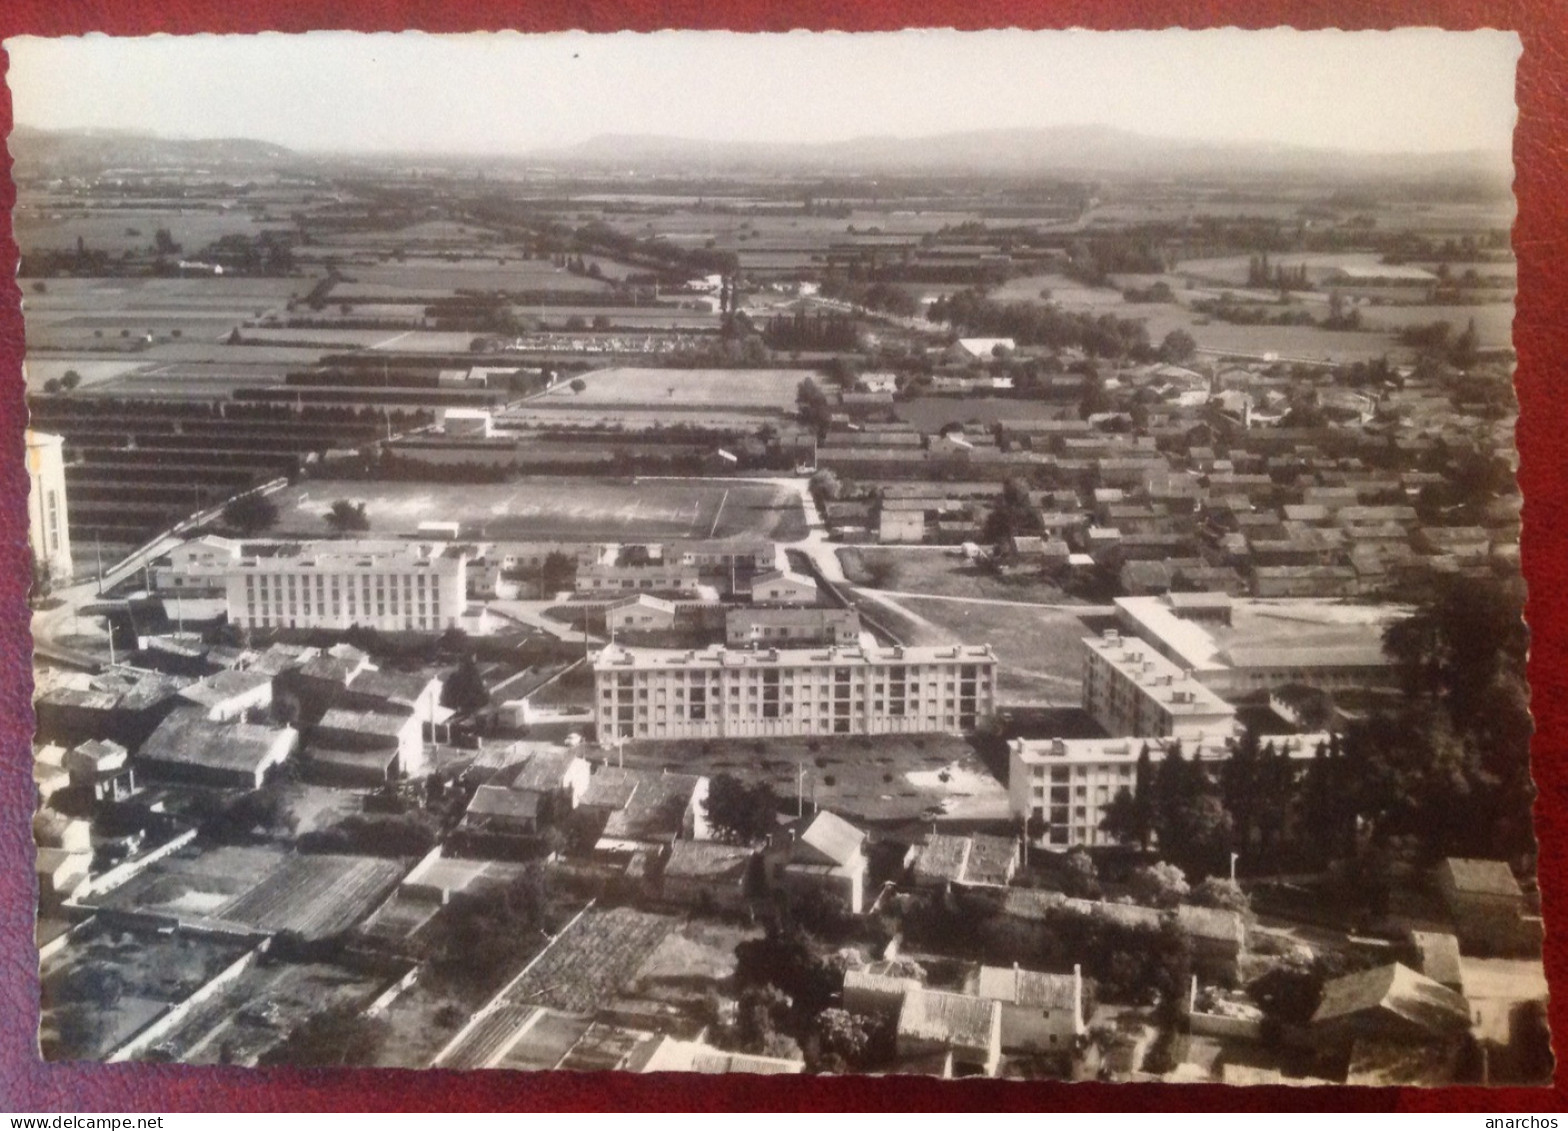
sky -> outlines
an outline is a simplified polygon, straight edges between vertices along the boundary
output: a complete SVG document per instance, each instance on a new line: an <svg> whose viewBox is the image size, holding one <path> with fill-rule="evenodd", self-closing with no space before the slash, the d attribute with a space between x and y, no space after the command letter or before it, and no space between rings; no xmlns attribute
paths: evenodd
<svg viewBox="0 0 1568 1131"><path fill-rule="evenodd" d="M1404 153L1508 148L1515 119L1514 68L1521 47L1514 33L1417 30L1365 32L1224 30L1131 32L1053 31L736 34L709 32L426 35L324 32L305 35L22 38L5 41L16 122L40 128L130 128L176 137L248 137L310 151L513 154L574 144L605 133L651 134L718 141L834 141L869 135L914 137L973 129L1100 124L1163 137Z"/></svg>

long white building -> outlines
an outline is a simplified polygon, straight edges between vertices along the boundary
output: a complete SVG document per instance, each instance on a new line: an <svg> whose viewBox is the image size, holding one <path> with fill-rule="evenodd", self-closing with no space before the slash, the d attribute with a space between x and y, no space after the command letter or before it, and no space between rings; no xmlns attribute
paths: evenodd
<svg viewBox="0 0 1568 1131"><path fill-rule="evenodd" d="M356 625L383 631L440 631L457 626L467 607L466 555L456 549L417 544L367 550L352 543L317 543L292 550L280 545L273 554L236 557L223 574L229 622L241 628L310 628L347 629Z"/></svg>
<svg viewBox="0 0 1568 1131"><path fill-rule="evenodd" d="M1008 790L1011 813L1019 820L1034 818L1042 824L1041 839L1046 846L1056 850L1112 844L1117 842L1100 828L1107 807L1121 789L1135 791L1136 765L1146 745L1154 767L1166 757L1168 740L1122 737L1101 739L1013 739L1009 744ZM1314 759L1319 746L1329 742L1329 735L1322 733L1271 737L1263 740L1295 761ZM1231 756L1234 739L1211 737L1202 740L1181 742L1183 756L1200 763L1219 764Z"/></svg>
<svg viewBox="0 0 1568 1131"><path fill-rule="evenodd" d="M68 579L73 571L65 486L62 437L30 430L26 434L26 463L29 480L29 544L38 568L52 579Z"/></svg>
<svg viewBox="0 0 1568 1131"><path fill-rule="evenodd" d="M1195 738L1228 738L1236 728L1235 708L1185 670L1143 640L1112 631L1082 640L1084 654L1082 704L1108 734L1122 736Z"/></svg>
<svg viewBox="0 0 1568 1131"><path fill-rule="evenodd" d="M731 651L719 646L702 651L608 647L595 655L595 718L601 743L619 738L658 739L969 731L995 708L996 657L989 644L983 646L785 649Z"/></svg>

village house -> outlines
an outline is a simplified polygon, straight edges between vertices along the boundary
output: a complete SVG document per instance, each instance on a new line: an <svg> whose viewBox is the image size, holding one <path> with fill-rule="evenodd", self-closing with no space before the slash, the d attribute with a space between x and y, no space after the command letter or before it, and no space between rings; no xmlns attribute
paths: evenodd
<svg viewBox="0 0 1568 1131"><path fill-rule="evenodd" d="M646 594L640 594L614 602L605 608L606 630L613 632L640 631L667 631L675 626L677 615L677 605L672 601Z"/></svg>
<svg viewBox="0 0 1568 1131"><path fill-rule="evenodd" d="M910 869L910 881L916 889L946 890L949 886L996 888L1006 887L1011 881L1018 867L1019 847L1016 839L980 834L957 836L932 832L923 844L914 849L915 857Z"/></svg>
<svg viewBox="0 0 1568 1131"><path fill-rule="evenodd" d="M213 723L200 708L192 706L173 711L136 752L136 761L152 775L193 784L249 790L259 788L269 770L283 763L298 748L299 736L293 728L241 723Z"/></svg>
<svg viewBox="0 0 1568 1131"><path fill-rule="evenodd" d="M68 776L71 787L82 790L94 803L112 803L124 800L134 794L137 788L134 770L128 763L128 751L123 745L107 740L89 740L74 747L63 754L62 765Z"/></svg>
<svg viewBox="0 0 1568 1131"><path fill-rule="evenodd" d="M860 632L859 614L853 610L822 607L792 608L737 607L726 610L726 644L732 648L752 646L850 645L858 643Z"/></svg>
<svg viewBox="0 0 1568 1131"><path fill-rule="evenodd" d="M1001 1046L1004 1050L1069 1053L1087 1031L1083 1006L1083 982L1080 968L1075 966L1072 974L1051 974L1025 970L1016 965L1010 967L980 966L972 975L966 988L971 996L1001 1004Z"/></svg>
<svg viewBox="0 0 1568 1131"><path fill-rule="evenodd" d="M832 812L822 811L795 822L773 838L766 855L766 873L771 887L786 892L811 891L824 894L842 903L846 910L857 915L863 913L868 865L865 848L867 834Z"/></svg>
<svg viewBox="0 0 1568 1131"><path fill-rule="evenodd" d="M1519 946L1525 903L1522 889L1507 864L1498 860L1447 858L1439 865L1436 872L1438 890L1447 908L1462 950L1482 954L1510 952Z"/></svg>
<svg viewBox="0 0 1568 1131"><path fill-rule="evenodd" d="M906 991L896 1024L896 1045L899 1070L950 1078L973 1076L995 1076L1000 1065L1002 1046L1002 1005L997 1001L933 989L917 988Z"/></svg>
<svg viewBox="0 0 1568 1131"><path fill-rule="evenodd" d="M670 846L658 886L659 894L663 901L689 908L731 912L740 910L747 906L749 882L756 853L751 848L706 841L676 840Z"/></svg>
<svg viewBox="0 0 1568 1131"><path fill-rule="evenodd" d="M807 605L816 603L818 596L818 586L812 578L787 570L768 570L754 577L751 586L751 599L756 604Z"/></svg>

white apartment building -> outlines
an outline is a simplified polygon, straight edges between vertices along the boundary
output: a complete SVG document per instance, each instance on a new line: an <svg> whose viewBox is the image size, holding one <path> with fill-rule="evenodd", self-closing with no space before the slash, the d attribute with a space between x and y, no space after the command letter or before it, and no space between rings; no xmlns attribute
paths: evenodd
<svg viewBox="0 0 1568 1131"><path fill-rule="evenodd" d="M718 646L702 651L609 647L594 656L596 722L601 743L617 738L664 739L735 736L764 737L822 734L871 734L969 731L994 709L996 657L988 644L984 646L730 650Z"/></svg>
<svg viewBox="0 0 1568 1131"><path fill-rule="evenodd" d="M1168 751L1165 742L1135 737L1099 739L1013 739L1009 744L1008 792L1011 813L1019 820L1034 818L1042 822L1041 840L1045 846L1057 850L1117 843L1100 828L1107 807L1121 789L1135 790L1137 761L1147 745L1153 766L1158 766ZM1295 761L1311 760L1330 737L1325 733L1271 737L1263 740ZM1217 765L1232 756L1232 739L1218 736L1181 743L1184 758Z"/></svg>
<svg viewBox="0 0 1568 1131"><path fill-rule="evenodd" d="M1109 735L1193 739L1229 737L1235 730L1235 708L1220 698L1215 692L1142 640L1123 637L1118 631L1108 631L1101 636L1084 638L1082 705Z"/></svg>
<svg viewBox="0 0 1568 1131"><path fill-rule="evenodd" d="M456 626L466 610L466 554L453 549L415 544L367 550L350 543L315 543L290 552L282 545L272 555L239 557L223 577L230 623L242 628L310 628L347 629L356 625L383 631L440 631Z"/></svg>
<svg viewBox="0 0 1568 1131"><path fill-rule="evenodd" d="M53 579L68 579L73 573L64 473L63 438L29 429L26 434L26 463L29 480L29 544L39 569Z"/></svg>

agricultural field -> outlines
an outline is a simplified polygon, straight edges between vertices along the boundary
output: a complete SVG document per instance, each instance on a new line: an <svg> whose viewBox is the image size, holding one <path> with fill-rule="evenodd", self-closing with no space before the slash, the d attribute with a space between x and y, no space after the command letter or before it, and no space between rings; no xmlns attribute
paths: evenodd
<svg viewBox="0 0 1568 1131"><path fill-rule="evenodd" d="M527 400L497 416L497 424L512 430L538 430L552 432L612 429L630 434L667 428L676 424L715 431L744 432L759 429L763 424L778 420L778 416L772 409L749 412L686 406L655 408L632 408L605 405L593 406L553 398Z"/></svg>
<svg viewBox="0 0 1568 1131"><path fill-rule="evenodd" d="M72 939L71 944L40 964L41 1039L46 1059L102 1059L236 961L249 949L250 943L180 934L143 933L95 926Z"/></svg>
<svg viewBox="0 0 1568 1131"><path fill-rule="evenodd" d="M578 393L567 384L559 384L540 400L547 405L560 400L576 405L612 405L690 407L722 406L793 411L800 382L811 375L808 371L796 369L681 369L615 367L582 375L587 387Z"/></svg>
<svg viewBox="0 0 1568 1131"><path fill-rule="evenodd" d="M182 278L53 278L24 285L28 349L75 350L97 353L122 351L163 343L220 344L237 325L281 310L290 299L303 296L316 283L312 277L250 278L205 276Z"/></svg>
<svg viewBox="0 0 1568 1131"><path fill-rule="evenodd" d="M978 422L988 428L996 422L1077 418L1077 403L1057 404L1031 400L988 397L958 397L930 396L897 401L894 405L895 416L924 432L933 433L950 423Z"/></svg>
<svg viewBox="0 0 1568 1131"><path fill-rule="evenodd" d="M192 1011L181 1023L148 1050L153 1058L188 1064L232 1064L252 1066L300 1025L319 1012L339 1006L360 1007L372 1001L387 980L323 963L296 964L262 959Z"/></svg>
<svg viewBox="0 0 1568 1131"><path fill-rule="evenodd" d="M445 258L409 258L370 266L350 265L339 287L346 293L357 295L395 295L401 291L427 295L463 290L519 292L553 290L560 291L603 292L611 287L607 281L573 273L555 266L547 259L511 259L500 255L451 261Z"/></svg>
<svg viewBox="0 0 1568 1131"><path fill-rule="evenodd" d="M622 541L640 538L698 539L761 536L790 542L806 536L799 496L793 489L759 481L676 480L604 481L526 477L500 484L466 484L456 493L446 484L408 482L316 481L278 495L280 536L319 536L325 531L322 516L336 499L345 498L365 503L373 537L414 535L423 521L457 521L466 539Z"/></svg>
<svg viewBox="0 0 1568 1131"><path fill-rule="evenodd" d="M877 821L994 819L1006 816L1006 789L985 767L967 740L954 734L843 736L770 738L764 743L754 739L715 739L627 743L623 753L627 765L711 776L724 773L767 782L786 801L795 798L801 769L805 769L805 800L855 819Z"/></svg>
<svg viewBox="0 0 1568 1131"><path fill-rule="evenodd" d="M403 875L404 866L398 861L366 857L294 855L272 848L221 847L213 849L186 849L151 866L95 901L105 908L165 915L184 920L215 920L247 926L270 933L287 929L315 939L346 930L371 910Z"/></svg>
<svg viewBox="0 0 1568 1131"><path fill-rule="evenodd" d="M613 999L623 985L680 923L676 918L638 911L626 906L608 909L590 908L557 935L552 943L527 970L523 977L508 987L504 998L510 1003L551 1008L574 1013L589 1013Z"/></svg>
<svg viewBox="0 0 1568 1131"><path fill-rule="evenodd" d="M14 237L23 254L46 250L66 250L75 248L79 237L91 251L106 251L116 257L126 252L143 253L153 246L157 229L167 229L187 256L195 256L202 248L229 234L252 237L267 229L288 231L289 221L259 219L245 209L198 208L171 206L130 209L97 207L77 201L19 207L13 215Z"/></svg>

